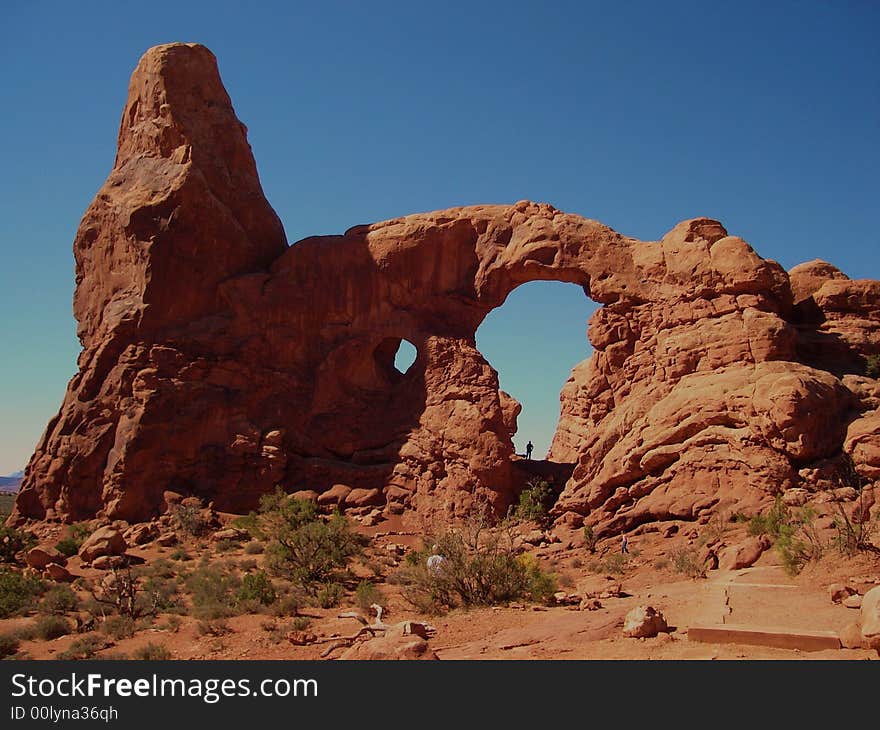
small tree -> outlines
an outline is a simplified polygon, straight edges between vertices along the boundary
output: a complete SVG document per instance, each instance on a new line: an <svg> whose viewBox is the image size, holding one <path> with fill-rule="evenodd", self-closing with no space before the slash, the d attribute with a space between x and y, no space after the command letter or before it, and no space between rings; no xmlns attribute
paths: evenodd
<svg viewBox="0 0 880 730"><path fill-rule="evenodd" d="M265 563L270 573L289 579L314 597L325 586L339 581L350 560L362 552L362 540L351 531L345 518L338 512L326 521L318 513L317 505L313 501L293 498L280 489L261 498L259 510L238 521L252 536L267 542Z"/></svg>
<svg viewBox="0 0 880 730"><path fill-rule="evenodd" d="M524 490L520 493L518 503L514 511L514 517L519 520L532 520L542 525L546 525L549 520L549 511L553 504L554 494L549 482L535 479L529 482Z"/></svg>
<svg viewBox="0 0 880 730"><path fill-rule="evenodd" d="M852 514L848 514L841 500L837 497L832 501L835 506L834 524L837 534L834 541L838 549L846 555L852 555L860 551L879 551L870 538L877 527L877 518L870 518L870 503L865 493L866 481L858 472L852 457L845 452L840 458L835 481L839 487L848 487L854 489L857 494L855 507Z"/></svg>
<svg viewBox="0 0 880 730"><path fill-rule="evenodd" d="M865 372L865 376L872 378L880 378L880 354L869 355L866 359Z"/></svg>

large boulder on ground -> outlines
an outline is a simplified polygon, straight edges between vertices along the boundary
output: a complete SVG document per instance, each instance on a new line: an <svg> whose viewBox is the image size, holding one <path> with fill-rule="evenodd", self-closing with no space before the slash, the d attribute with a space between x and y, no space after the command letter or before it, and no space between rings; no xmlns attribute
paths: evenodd
<svg viewBox="0 0 880 730"><path fill-rule="evenodd" d="M629 611L624 620L623 632L624 636L632 638L650 638L656 636L660 633L669 631L664 615L651 606L639 606Z"/></svg>
<svg viewBox="0 0 880 730"><path fill-rule="evenodd" d="M771 545L769 538L763 535L756 537L750 537L740 544L728 547L722 551L719 561L719 567L723 570L736 570L751 567Z"/></svg>
<svg viewBox="0 0 880 730"><path fill-rule="evenodd" d="M57 582L69 582L73 581L75 577L67 568L60 564L52 562L46 565L43 573L44 577Z"/></svg>
<svg viewBox="0 0 880 730"><path fill-rule="evenodd" d="M329 489L318 496L317 501L319 505L325 506L336 505L344 502L353 489L349 486L344 484L335 484Z"/></svg>
<svg viewBox="0 0 880 730"><path fill-rule="evenodd" d="M356 488L351 490L345 498L344 502L347 507L360 507L373 506L381 504L385 501L381 491L377 488L369 489Z"/></svg>
<svg viewBox="0 0 880 730"><path fill-rule="evenodd" d="M41 570L51 563L55 563L59 565L66 565L68 559L54 547L48 546L39 546L31 549L25 555L25 561L28 566L37 570Z"/></svg>
<svg viewBox="0 0 880 730"><path fill-rule="evenodd" d="M383 635L356 644L345 651L339 658L345 660L437 660L437 656L430 648L426 639L422 636L424 632L418 629L421 625L406 621L391 626Z"/></svg>
<svg viewBox="0 0 880 730"><path fill-rule="evenodd" d="M861 633L864 645L868 647L877 650L880 654L880 585L871 589L863 596L860 609L860 617Z"/></svg>
<svg viewBox="0 0 880 730"><path fill-rule="evenodd" d="M90 563L100 556L115 556L124 554L128 546L122 532L112 526L106 526L97 530L82 543L78 553L83 562Z"/></svg>

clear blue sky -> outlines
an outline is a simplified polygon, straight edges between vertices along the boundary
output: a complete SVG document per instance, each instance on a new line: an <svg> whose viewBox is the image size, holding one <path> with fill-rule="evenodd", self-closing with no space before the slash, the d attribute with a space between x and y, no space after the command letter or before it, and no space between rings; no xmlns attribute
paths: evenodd
<svg viewBox="0 0 880 730"><path fill-rule="evenodd" d="M239 117L247 124L267 196L283 220L290 240L404 214L457 205L534 199L602 221L628 235L654 240L682 218L711 215L786 267L817 257L830 259L853 277L880 277L877 225L880 158L880 4L871 0L792 2L367 2L28 2L4 0L0 31L1 145L0 318L0 474L22 467L61 399L78 351L70 305L74 283L71 245L79 219L112 165L117 128L131 71L146 47L170 41L198 41L213 49ZM553 434L559 389L572 365L588 352L584 332L590 305L575 286L536 284L521 288L480 328L479 343L501 374L502 385L526 405L516 448L530 436L541 455Z"/></svg>

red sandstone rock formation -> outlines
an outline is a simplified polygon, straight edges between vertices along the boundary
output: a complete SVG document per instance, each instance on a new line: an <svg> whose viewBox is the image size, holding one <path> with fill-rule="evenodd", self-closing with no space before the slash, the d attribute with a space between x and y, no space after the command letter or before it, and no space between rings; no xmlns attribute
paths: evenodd
<svg viewBox="0 0 880 730"><path fill-rule="evenodd" d="M75 309L83 351L60 412L50 424L28 467L14 517L81 519L100 513L137 522L161 509L166 490L213 499L218 510L244 510L277 484L320 494L344 484L389 510L458 515L480 498L502 511L513 499L518 478L511 466L518 403L499 390L497 374L475 348L475 329L521 283L534 280L571 281L604 306L592 318L588 334L596 353L575 369L562 394L562 412L551 458L577 464L555 510L578 513L607 531L654 519L694 519L718 505L756 505L778 490L801 485L810 468L838 457L845 442L866 474L876 476L878 436L874 416L858 417L878 407L872 380L853 376L866 353L880 351L879 282L851 282L831 267L788 273L710 219L685 220L658 242L640 243L591 220L526 201L510 206L477 206L404 217L286 246L282 226L263 196L245 133L220 82L213 56L202 46L177 44L150 49L133 74L113 171L84 217L74 245L77 267ZM394 369L394 355L402 337L416 345L418 357L406 375ZM833 340L830 356L819 346Z"/></svg>

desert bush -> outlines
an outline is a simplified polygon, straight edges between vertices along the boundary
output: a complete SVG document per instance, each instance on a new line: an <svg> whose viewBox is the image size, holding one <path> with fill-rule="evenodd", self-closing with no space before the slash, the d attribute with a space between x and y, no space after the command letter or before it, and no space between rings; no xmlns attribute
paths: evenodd
<svg viewBox="0 0 880 730"><path fill-rule="evenodd" d="M187 561L191 559L191 557L184 548L179 547L172 551L169 555L169 559L176 561Z"/></svg>
<svg viewBox="0 0 880 730"><path fill-rule="evenodd" d="M50 614L38 616L34 624L34 627L37 638L44 640L50 640L64 636L71 632L71 625L64 617Z"/></svg>
<svg viewBox="0 0 880 730"><path fill-rule="evenodd" d="M529 482L524 490L520 493L518 502L514 510L515 519L523 521L531 520L545 526L549 521L549 511L554 501L554 494L548 481L535 479Z"/></svg>
<svg viewBox="0 0 880 730"><path fill-rule="evenodd" d="M238 569L245 572L253 570L257 567L258 563L252 559L245 559L239 561L237 565Z"/></svg>
<svg viewBox="0 0 880 730"><path fill-rule="evenodd" d="M623 575L629 567L629 554L613 552L604 557L598 564L599 569L593 572L600 572L615 575Z"/></svg>
<svg viewBox="0 0 880 730"><path fill-rule="evenodd" d="M144 581L141 590L140 602L143 607L142 614L153 614L161 612L180 611L182 606L176 579L159 575L160 576L151 576Z"/></svg>
<svg viewBox="0 0 880 730"><path fill-rule="evenodd" d="M824 545L815 522L817 515L816 511L810 506L806 506L791 513L789 521L781 526L775 542L775 546L784 569L789 575L795 575L800 572L807 563L821 558L825 549Z"/></svg>
<svg viewBox="0 0 880 730"><path fill-rule="evenodd" d="M277 596L271 580L265 572L261 571L245 575L241 583L237 596L237 601L254 601L264 606L270 605L276 601Z"/></svg>
<svg viewBox="0 0 880 730"><path fill-rule="evenodd" d="M132 655L133 659L137 660L156 661L165 661L171 659L171 654L169 650L163 646L152 642L135 650Z"/></svg>
<svg viewBox="0 0 880 730"><path fill-rule="evenodd" d="M215 550L220 553L225 553L233 551L239 548L240 544L237 540L225 538L215 542Z"/></svg>
<svg viewBox="0 0 880 730"><path fill-rule="evenodd" d="M245 554L251 555L255 555L262 554L265 550L263 543L254 540L245 544L244 550Z"/></svg>
<svg viewBox="0 0 880 730"><path fill-rule="evenodd" d="M658 558L653 565L654 569L659 570L664 570L670 566L670 560L663 558Z"/></svg>
<svg viewBox="0 0 880 730"><path fill-rule="evenodd" d="M223 618L235 615L237 608L237 595L241 582L236 575L217 566L207 565L202 565L186 578L185 584L192 597L194 614L197 618L210 620Z"/></svg>
<svg viewBox="0 0 880 730"><path fill-rule="evenodd" d="M196 627L198 634L204 636L210 636L219 637L231 633L231 628L225 618L213 618L199 621Z"/></svg>
<svg viewBox="0 0 880 730"><path fill-rule="evenodd" d="M506 522L496 528L490 525L483 510L475 510L460 528L447 530L435 536L428 536L424 544L434 547L409 553L399 576L405 598L422 612L435 613L458 606L498 605L514 600L528 598L541 602L547 600L555 588L555 579L541 569L537 561L529 554L518 556L514 547L510 524ZM440 565L432 569L427 567L427 559L433 552L443 557Z"/></svg>
<svg viewBox="0 0 880 730"><path fill-rule="evenodd" d="M93 599L96 603L109 608L121 615L130 617L134 619L146 615L155 614L158 609L155 601L157 597L155 594L148 594L144 592L144 581L143 577L132 572L130 567L123 568L113 568L111 573L95 588L90 591Z"/></svg>
<svg viewBox="0 0 880 730"><path fill-rule="evenodd" d="M584 526L582 531L586 548L591 554L595 553L598 542L598 538L595 534L592 526L587 525Z"/></svg>
<svg viewBox="0 0 880 730"><path fill-rule="evenodd" d="M42 580L9 570L0 570L0 618L6 618L36 608L38 598L46 589L46 585Z"/></svg>
<svg viewBox="0 0 880 730"><path fill-rule="evenodd" d="M680 547L671 551L670 556L673 571L691 578L696 578L705 577L705 571L694 549L687 547Z"/></svg>
<svg viewBox="0 0 880 730"><path fill-rule="evenodd" d="M180 616L176 614L170 614L163 625L157 626L158 629L168 631L175 634L180 628L182 624L182 620Z"/></svg>
<svg viewBox="0 0 880 730"><path fill-rule="evenodd" d="M106 618L101 624L100 631L116 640L124 639L133 636L137 629L136 621L130 616L124 615L113 615Z"/></svg>
<svg viewBox="0 0 880 730"><path fill-rule="evenodd" d="M773 507L765 514L758 514L753 516L749 521L747 531L749 535L755 536L766 535L770 537L774 540L778 538L785 528L791 522L791 512L787 505L783 502L781 496L777 496Z"/></svg>
<svg viewBox="0 0 880 730"><path fill-rule="evenodd" d="M0 659L2 659L15 654L18 650L20 643L19 638L12 634L0 634Z"/></svg>
<svg viewBox="0 0 880 730"><path fill-rule="evenodd" d="M831 500L835 507L834 524L837 533L832 542L842 554L851 556L861 551L879 551L872 541L873 534L877 531L880 512L871 519L870 512L871 503L864 492L868 481L860 475L851 456L844 452L839 460L834 482L840 487L850 487L857 492L853 514L849 514L841 500L835 498Z"/></svg>
<svg viewBox="0 0 880 730"><path fill-rule="evenodd" d="M317 505L311 501L292 498L280 489L261 498L259 511L238 520L237 524L245 529L254 537L267 542L265 564L270 573L287 579L298 585L311 595L316 597L322 587L340 581L350 560L362 552L362 539L351 531L345 518L337 513L326 521L317 513Z"/></svg>
<svg viewBox="0 0 880 730"><path fill-rule="evenodd" d="M302 631L306 630L310 626L311 622L310 618L306 616L296 616L292 622L292 626L293 630Z"/></svg>
<svg viewBox="0 0 880 730"><path fill-rule="evenodd" d="M867 357L865 367L865 376L872 378L880 378L880 354L875 354Z"/></svg>
<svg viewBox="0 0 880 730"><path fill-rule="evenodd" d="M106 646L106 642L95 635L87 635L76 640L64 651L60 653L57 658L60 660L86 660L94 658L95 654Z"/></svg>
<svg viewBox="0 0 880 730"><path fill-rule="evenodd" d="M17 559L17 554L32 547L36 544L36 540L33 535L23 530L6 526L0 523L0 563L14 563Z"/></svg>
<svg viewBox="0 0 880 730"><path fill-rule="evenodd" d="M200 537L206 534L210 529L210 524L205 518L201 509L194 505L177 504L170 511L173 527L180 532L195 537Z"/></svg>
<svg viewBox="0 0 880 730"><path fill-rule="evenodd" d="M80 604L80 599L72 589L67 584L56 584L46 591L39 605L39 610L46 613L63 614L77 609Z"/></svg>
<svg viewBox="0 0 880 730"><path fill-rule="evenodd" d="M299 610L305 603L303 596L296 592L292 592L279 598L271 605L271 613L275 616L281 617L288 616L296 616Z"/></svg>
<svg viewBox="0 0 880 730"><path fill-rule="evenodd" d="M84 541L92 533L87 523L78 523L68 527L64 536L56 543L55 548L66 557L70 557L76 554Z"/></svg>
<svg viewBox="0 0 880 730"><path fill-rule="evenodd" d="M320 607L326 609L338 606L345 592L343 586L338 583L332 582L321 585L314 598L314 603Z"/></svg>
<svg viewBox="0 0 880 730"><path fill-rule="evenodd" d="M382 595L373 583L367 579L360 582L355 591L355 603L366 615L370 614L372 604L382 605L383 600Z"/></svg>

